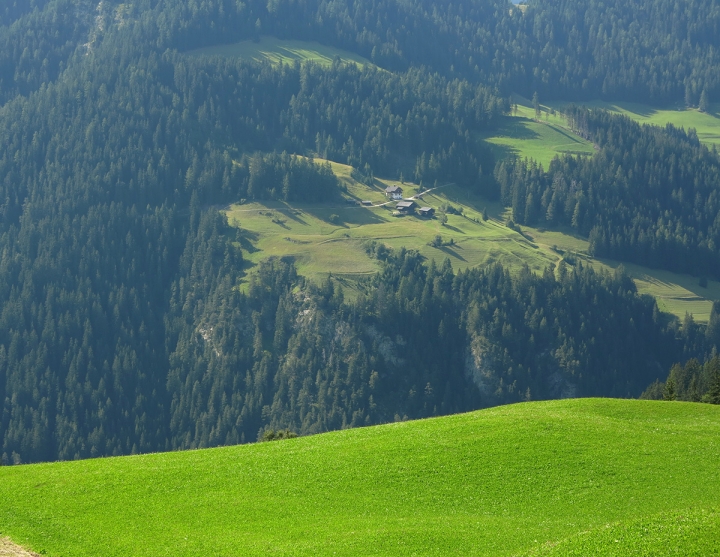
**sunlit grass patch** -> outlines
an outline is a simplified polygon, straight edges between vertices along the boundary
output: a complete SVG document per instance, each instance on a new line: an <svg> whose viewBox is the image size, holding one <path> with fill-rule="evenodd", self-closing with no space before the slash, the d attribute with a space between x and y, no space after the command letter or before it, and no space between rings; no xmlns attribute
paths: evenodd
<svg viewBox="0 0 720 557"><path fill-rule="evenodd" d="M284 40L269 36L263 36L257 41L247 41L226 45L218 45L192 50L186 54L193 56L211 56L234 57L258 61L267 61L273 64L292 64L296 62L313 62L321 65L330 66L336 60L352 63L362 66L370 63L370 61L356 54L312 41Z"/></svg>

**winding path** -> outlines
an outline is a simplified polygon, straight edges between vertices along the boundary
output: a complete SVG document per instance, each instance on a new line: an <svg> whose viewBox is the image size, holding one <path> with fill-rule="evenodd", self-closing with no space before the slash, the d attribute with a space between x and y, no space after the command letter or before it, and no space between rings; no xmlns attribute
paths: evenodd
<svg viewBox="0 0 720 557"><path fill-rule="evenodd" d="M0 557L41 557L37 554L26 550L14 543L8 537L0 537Z"/></svg>

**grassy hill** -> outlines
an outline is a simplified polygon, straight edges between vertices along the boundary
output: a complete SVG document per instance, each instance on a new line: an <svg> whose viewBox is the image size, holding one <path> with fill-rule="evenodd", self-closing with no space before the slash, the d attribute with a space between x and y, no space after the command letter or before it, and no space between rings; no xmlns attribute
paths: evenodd
<svg viewBox="0 0 720 557"><path fill-rule="evenodd" d="M597 399L585 399L519 404L442 418L350 430L285 441L207 450L1 468L0 473L0 534L43 554L62 556L353 555L571 555L585 548L597 555L633 555L625 549L661 542L663 554L689 554L682 549L694 544L704 556L714 554L720 519L716 508L720 499L720 407L699 404Z"/></svg>
<svg viewBox="0 0 720 557"><path fill-rule="evenodd" d="M371 62L366 59L353 53L315 42L291 40L282 40L274 37L266 36L260 38L258 42L252 41L245 41L233 44L213 46L193 50L186 53L191 56L213 56L236 57L250 59L258 61L268 61L274 64L282 63L289 64L309 61L328 66L337 58L344 62L351 62L362 66Z"/></svg>

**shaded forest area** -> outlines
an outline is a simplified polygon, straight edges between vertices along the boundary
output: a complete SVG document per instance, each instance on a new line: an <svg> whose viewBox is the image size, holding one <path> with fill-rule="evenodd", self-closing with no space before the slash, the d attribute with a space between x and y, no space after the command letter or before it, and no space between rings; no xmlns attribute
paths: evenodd
<svg viewBox="0 0 720 557"><path fill-rule="evenodd" d="M403 72L412 67L423 67L446 76L497 87L506 96L515 91L529 98L537 91L541 99L587 100L597 98L657 103L680 102L697 107L704 93L705 103L720 100L720 78L716 69L720 60L720 8L711 0L661 0L650 3L639 0L554 0L550 2L530 2L526 10L511 8L506 0L460 0L449 4L435 0L417 0L410 2L361 0L350 3L344 0L205 0L201 3L172 0L138 0L123 3L106 0L98 5L86 0L13 0L0 8L0 103L18 93L26 94L58 75L77 46L91 51L108 32L119 27L137 43L163 53L167 48L181 50L253 39L261 35L316 41L362 54L384 69Z"/></svg>
<svg viewBox="0 0 720 557"><path fill-rule="evenodd" d="M671 181L660 209L629 197L612 182L605 193L591 161L555 161L568 186L543 206L548 179L537 168L495 170L492 152L475 137L495 127L509 108L509 91L582 98L593 93L658 101L716 95L716 11L704 2L684 1L669 42L667 24L677 5L662 1L651 8L629 1L605 11L592 2L578 21L574 2L529 7L525 15L499 1L453 3L340 2L207 0L201 4L168 0L92 4L83 0L6 3L0 10L0 240L0 449L3 464L198 447L255 440L271 429L303 433L433 415L528 399L585 395L636 396L677 361L709 359L719 340L688 319L681 324L660 314L652 299L639 296L628 277L562 265L537 277L525 269L514 277L497 265L457 274L447 265L427 265L416 253L367 247L384 269L365 285L366 294L349 303L332 280L317 286L298 277L292 261L263 262L244 293L238 289L244 263L235 232L212 207L242 198L316 201L337 186L327 167L289 153L320 156L379 174L414 176L418 181L451 180L490 198L510 195L513 207L538 207L528 218L572 219L578 204L577 189L569 187L577 170L598 179L598 193L587 190L577 229L593 235L593 249L614 249L612 234L633 238L632 219L656 223L656 209L664 212L657 230L687 237L687 270L707 251L716 257L714 208L716 155L701 148L690 133L636 129L626 122L589 114L581 131L602 146L600 155L630 187L636 162L651 181L665 171L672 152L678 179L694 181L681 192ZM241 60L191 59L176 50L252 38L261 34L319 40L366 55L381 67L256 64ZM502 177L526 171L538 195L532 198ZM617 162L627 136L638 144L631 161ZM619 197L626 200L627 213L598 215Z"/></svg>
<svg viewBox="0 0 720 557"><path fill-rule="evenodd" d="M454 274L449 265L425 264L416 252L378 250L384 268L368 285L368 294L349 304L331 279L317 286L297 276L293 262L273 259L261 264L244 295L236 287L242 258L233 241L235 232L217 212L196 212L191 218L191 229L179 263L178 277L172 282L163 326L167 363L147 369L139 359L148 356L130 341L116 351L112 365L91 366L92 347L82 346L68 373L61 366L38 376L33 386L21 362L13 362L11 350L0 349L15 403L4 409L5 462L73 458L163 449L185 449L261 439L265 431L288 428L301 434L450 413L503 403L566 396L636 396L679 356L715 345L701 333L691 338L660 315L652 298L638 296L631 280L620 272L612 277L578 265L537 276L526 269L514 278L499 265ZM85 340L104 322L100 312L84 325ZM42 359L52 339L46 334L30 357Z"/></svg>
<svg viewBox="0 0 720 557"><path fill-rule="evenodd" d="M201 10L169 0L157 3L160 14L152 32L160 35L163 46L183 49L237 41L266 33L283 38L314 40L362 54L383 68L395 71L422 66L446 75L497 86L506 94L516 92L531 97L536 90L543 99L587 100L595 98L661 103L683 101L696 106L703 92L711 99L720 99L720 81L716 69L720 60L720 8L711 0L662 0L649 3L642 0L556 0L548 2L529 2L526 11L510 7L505 0L462 0L450 3L433 0L408 2L362 0L350 3L343 0L285 0L236 2L228 0L205 1Z"/></svg>
<svg viewBox="0 0 720 557"><path fill-rule="evenodd" d="M491 155L469 142L467 125L486 130L508 105L485 88L413 71L399 75L342 65L324 69L316 66L274 67L238 61L195 61L171 52L145 54L146 45L133 43L131 34L129 43L99 42L90 54L79 51L57 82L46 84L28 97L19 96L1 108L0 132L5 148L0 155L0 381L2 449L6 462L143 452L184 446L188 430L171 429L173 401L168 385L176 364L177 340L196 333L200 324L171 312L177 291L193 312L209 303L203 298L184 300L217 279L184 255L196 236L204 207L243 198L317 199L336 183L326 166L281 154L257 156L256 150L310 151L321 141L342 160L388 166L395 157L407 157L413 164L428 148L433 171L459 174L467 170L476 181L482 157ZM218 249L232 270L222 279L236 281L241 272L239 249L213 240L202 247L210 261ZM237 427L237 437L255 440L262 418L249 429ZM454 112L453 102L465 108Z"/></svg>

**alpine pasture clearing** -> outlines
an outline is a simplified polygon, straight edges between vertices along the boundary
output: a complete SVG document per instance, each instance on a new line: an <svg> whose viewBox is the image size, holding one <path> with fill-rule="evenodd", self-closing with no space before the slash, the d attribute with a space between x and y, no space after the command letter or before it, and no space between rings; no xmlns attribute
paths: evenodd
<svg viewBox="0 0 720 557"><path fill-rule="evenodd" d="M646 536L644 524L672 524L680 517L690 517L686 528L662 530L664 554L685 554L685 547L697 547L706 556L717 550L718 504L720 500L720 407L692 403L595 399L579 399L510 405L461 415L336 432L284 441L193 451L0 468L0 532L28 548L46 555L71 557L120 556L387 555L396 556L571 555L564 548L591 547L604 549L608 541L623 538L623 547L632 547Z"/></svg>
<svg viewBox="0 0 720 557"><path fill-rule="evenodd" d="M686 313L691 314L697 322L708 322L713 301L720 300L720 282L708 279L705 287L700 286L699 277L658 269L654 269L627 262L620 262L608 259L596 259L588 255L588 239L579 237L568 230L548 230L524 227L524 234L543 249L549 249L556 253L560 250L565 258L578 260L584 265L590 265L599 270L603 269L612 272L622 265L626 272L634 281L639 293L654 296L660 310L674 315L682 319Z"/></svg>
<svg viewBox="0 0 720 557"><path fill-rule="evenodd" d="M683 128L687 131L691 128L695 129L700 140L710 148L714 145L720 146L720 103L715 103L710 106L710 111L702 112L696 109L690 109L680 106L661 109L638 103L619 102L592 101L588 102L578 103L592 108L599 108L615 113L625 115L641 124L649 124L664 127L668 124ZM560 110L570 103L548 103L548 107Z"/></svg>
<svg viewBox="0 0 720 557"><path fill-rule="evenodd" d="M593 144L574 134L565 127L565 119L557 115L551 120L534 120L534 111L518 106L516 116L505 116L498 130L482 135L482 139L490 145L497 159L514 158L535 160L547 169L552 159L559 155L570 154L591 156L595 151Z"/></svg>
<svg viewBox="0 0 720 557"><path fill-rule="evenodd" d="M557 259L556 255L546 253L523 237L495 219L482 220L482 207L475 207L462 189L448 185L423 194L417 206L430 206L437 210L446 203L462 209L463 215L448 214L448 222L443 226L438 218L429 219L416 215L394 216L395 202L388 202L383 193L385 185L396 182L378 182L382 184L373 188L357 183L348 188L349 194L359 196L350 206L347 200L315 205L297 203L292 205L278 202L252 203L231 206L225 211L230 223L241 228L243 255L251 266L270 256L290 256L295 259L299 273L314 279L324 279L327 274L353 276L374 273L380 264L368 255L365 245L373 240L393 248L416 249L426 257L441 263L448 257L456 270L499 261L514 269L525 263L535 270L540 271ZM418 193L417 185L402 184L406 196ZM438 234L442 237L443 246L433 247L429 245ZM371 201L373 206L364 206L357 203L363 200Z"/></svg>
<svg viewBox="0 0 720 557"><path fill-rule="evenodd" d="M572 103L561 101L540 103L540 119L535 120L535 111L530 100L515 94L513 98L516 108L511 115L505 117L498 130L479 136L491 146L497 158L502 159L512 157L533 159L547 168L554 157L562 154L591 155L596 151L592 144L571 132L561 112ZM714 145L720 146L720 103L713 104L708 112L680 107L661 109L637 103L619 102L591 101L575 103L624 115L642 124L649 124L663 127L669 123L687 130L694 127L700 140L710 148Z"/></svg>
<svg viewBox="0 0 720 557"><path fill-rule="evenodd" d="M551 231L522 226L522 234L504 226L507 212L500 204L491 202L464 189L450 184L425 192L417 202L419 206L429 206L437 210L446 203L462 211L462 215L448 214L448 222L443 226L438 216L428 219L415 215L393 216L394 202L388 202L383 190L390 185L400 185L406 198L421 193L416 185L390 180L378 180L369 186L352 179L352 167L332 162L331 167L346 191L345 198L317 205L275 202L235 204L225 209L229 222L240 229L240 241L249 274L261 260L271 256L294 258L300 274L318 282L324 280L330 272L343 284L349 296L353 296L358 286L356 279L369 276L379 269L379 262L369 256L365 246L371 240L393 248L416 249L425 257L440 264L447 258L456 270L499 262L512 270L526 264L537 273L564 258L568 261L579 260L584 264L611 272L620 265L617 261L593 259L587 255L588 241L567 231ZM660 309L682 318L687 311L698 321L708 321L713 300L720 299L720 283L710 280L705 288L699 286L697 277L648 268L627 263L623 266L635 281L640 293L649 294L657 298ZM439 234L444 244L435 248L429 245ZM370 207L357 204L363 200L372 202ZM490 218L486 221L481 217L485 208Z"/></svg>
<svg viewBox="0 0 720 557"><path fill-rule="evenodd" d="M311 62L330 67L336 58L343 62L356 64L360 66L372 63L368 60L351 52L324 45L313 41L283 40L268 36L263 36L257 41L244 41L232 44L206 47L189 51L185 54L192 56L216 56L249 59L260 62L265 61L275 64L292 64L296 62Z"/></svg>

